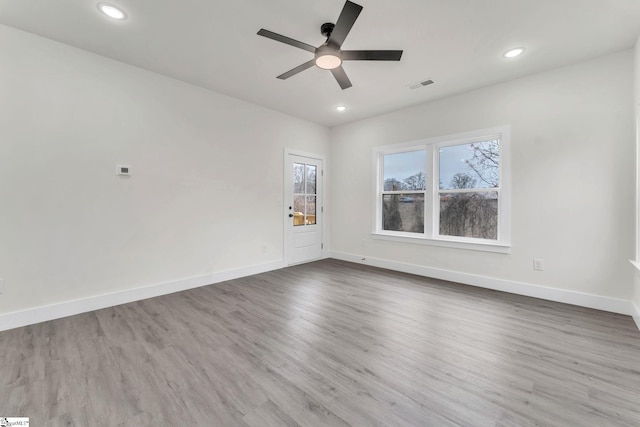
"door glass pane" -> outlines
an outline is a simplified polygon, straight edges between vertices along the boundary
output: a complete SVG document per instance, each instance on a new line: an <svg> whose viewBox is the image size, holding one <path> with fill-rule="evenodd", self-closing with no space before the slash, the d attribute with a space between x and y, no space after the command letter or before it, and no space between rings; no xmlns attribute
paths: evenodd
<svg viewBox="0 0 640 427"><path fill-rule="evenodd" d="M316 216L316 205L317 179L318 166L301 163L293 163L293 182L294 186L293 205L293 226L313 225L317 223Z"/></svg>
<svg viewBox="0 0 640 427"><path fill-rule="evenodd" d="M307 201L306 206L306 225L311 225L316 224L316 196L307 196L306 201Z"/></svg>
<svg viewBox="0 0 640 427"><path fill-rule="evenodd" d="M424 233L424 194L408 193L410 194L388 194L382 195L383 201L383 210L382 214L383 226L383 230L402 231L407 232Z"/></svg>
<svg viewBox="0 0 640 427"><path fill-rule="evenodd" d="M316 194L316 177L317 167L313 165L305 165L306 171L306 194Z"/></svg>
<svg viewBox="0 0 640 427"><path fill-rule="evenodd" d="M305 224L305 196L296 195L294 197L293 216L294 214L293 221L294 226L301 226Z"/></svg>
<svg viewBox="0 0 640 427"><path fill-rule="evenodd" d="M304 186L305 164L295 163L293 165L293 181L294 187L293 192L299 194L304 192Z"/></svg>
<svg viewBox="0 0 640 427"><path fill-rule="evenodd" d="M498 193L493 191L485 192L449 193L440 193L440 222L439 231L440 235L468 237L497 240L498 218Z"/></svg>
<svg viewBox="0 0 640 427"><path fill-rule="evenodd" d="M487 188L499 188L499 164L500 158L499 139L486 141L441 147L439 153L440 189Z"/></svg>
<svg viewBox="0 0 640 427"><path fill-rule="evenodd" d="M398 191L421 190L426 189L426 181L425 177L426 165L426 150L417 150L411 151L383 155L383 169L384 191Z"/></svg>

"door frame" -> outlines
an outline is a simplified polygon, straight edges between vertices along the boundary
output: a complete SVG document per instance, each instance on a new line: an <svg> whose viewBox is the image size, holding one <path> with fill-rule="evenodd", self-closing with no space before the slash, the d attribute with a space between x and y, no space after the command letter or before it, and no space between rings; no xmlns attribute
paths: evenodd
<svg viewBox="0 0 640 427"><path fill-rule="evenodd" d="M293 237L293 229L290 225L291 220L289 217L289 202L292 192L292 177L287 174L290 160L290 156L304 157L318 161L322 164L321 172L317 178L321 192L321 204L320 208L316 207L316 215L319 219L318 224L321 229L321 237L322 241L321 254L321 259L326 257L327 250L326 247L326 208L325 171L327 167L326 156L319 154L286 148L284 149L283 176L283 204L282 208L283 216L283 261L286 266L305 263L311 260L292 263L291 260Z"/></svg>

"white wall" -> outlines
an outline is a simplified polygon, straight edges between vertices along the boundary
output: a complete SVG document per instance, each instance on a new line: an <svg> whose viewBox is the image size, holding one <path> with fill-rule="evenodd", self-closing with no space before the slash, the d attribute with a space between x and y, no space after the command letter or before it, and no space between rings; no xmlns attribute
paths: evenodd
<svg viewBox="0 0 640 427"><path fill-rule="evenodd" d="M346 259L376 259L499 279L506 282L539 285L563 291L627 300L632 298L633 269L628 260L634 257L634 181L633 52L629 50L593 60L383 115L333 129L331 138L332 214L332 251ZM498 126L511 125L512 147L512 252L506 255L377 240L371 239L372 179L372 149L378 146ZM531 264L534 257L544 259L545 271L534 271Z"/></svg>
<svg viewBox="0 0 640 427"><path fill-rule="evenodd" d="M145 286L282 260L283 151L285 147L327 155L329 129L0 25L0 278L4 279L4 294L0 295L0 314ZM133 177L125 178L115 176L116 163L132 165Z"/></svg>

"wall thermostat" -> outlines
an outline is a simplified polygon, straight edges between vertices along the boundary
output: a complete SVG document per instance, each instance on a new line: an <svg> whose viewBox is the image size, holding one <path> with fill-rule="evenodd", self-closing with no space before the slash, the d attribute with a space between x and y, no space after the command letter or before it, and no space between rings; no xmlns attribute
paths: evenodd
<svg viewBox="0 0 640 427"><path fill-rule="evenodd" d="M127 176L131 176L131 167L126 165L117 165L116 172L117 175Z"/></svg>

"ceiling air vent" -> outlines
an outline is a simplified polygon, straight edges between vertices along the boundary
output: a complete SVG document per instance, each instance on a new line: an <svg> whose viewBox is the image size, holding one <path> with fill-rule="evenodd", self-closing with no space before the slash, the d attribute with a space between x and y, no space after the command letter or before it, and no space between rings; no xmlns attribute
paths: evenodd
<svg viewBox="0 0 640 427"><path fill-rule="evenodd" d="M429 79L427 80L422 81L414 83L413 83L407 86L411 89L416 89L433 84L434 82L433 80Z"/></svg>

